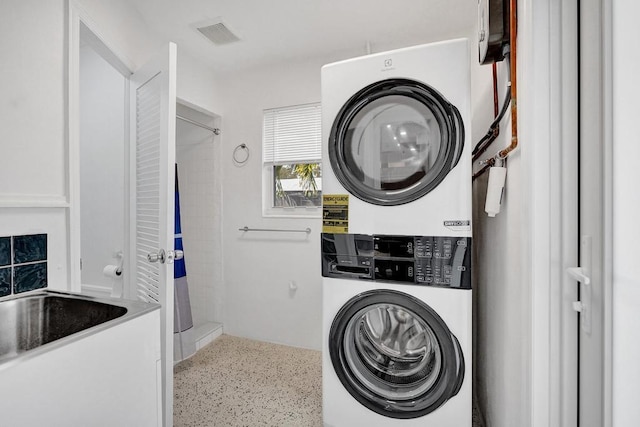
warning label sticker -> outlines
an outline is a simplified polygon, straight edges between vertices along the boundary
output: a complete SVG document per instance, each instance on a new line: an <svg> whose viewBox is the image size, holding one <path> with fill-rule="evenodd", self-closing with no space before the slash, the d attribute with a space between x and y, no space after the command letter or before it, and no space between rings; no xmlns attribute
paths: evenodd
<svg viewBox="0 0 640 427"><path fill-rule="evenodd" d="M349 196L341 194L323 194L323 223L322 232L327 233L336 233L341 234L348 233L348 216Z"/></svg>

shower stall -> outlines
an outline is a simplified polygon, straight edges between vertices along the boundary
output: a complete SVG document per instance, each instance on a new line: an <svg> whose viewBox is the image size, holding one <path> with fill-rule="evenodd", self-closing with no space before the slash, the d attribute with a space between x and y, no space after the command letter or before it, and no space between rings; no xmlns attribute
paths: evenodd
<svg viewBox="0 0 640 427"><path fill-rule="evenodd" d="M176 139L176 159L179 182L181 233L193 326L182 333L177 332L174 341L175 362L188 356L190 346L196 350L207 344L222 333L222 317L223 303L221 241L221 186L219 173L221 169L220 158L220 138L218 129L220 118L179 102L177 106ZM184 296L177 292L175 304L178 311L185 306ZM176 323L175 331L180 329Z"/></svg>

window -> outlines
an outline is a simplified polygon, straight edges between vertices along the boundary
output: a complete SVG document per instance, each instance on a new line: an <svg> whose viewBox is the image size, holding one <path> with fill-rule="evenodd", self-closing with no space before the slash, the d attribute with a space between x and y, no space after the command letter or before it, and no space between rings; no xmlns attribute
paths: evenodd
<svg viewBox="0 0 640 427"><path fill-rule="evenodd" d="M268 216L319 216L322 199L321 142L321 107L319 103L264 110L263 135L263 213Z"/></svg>

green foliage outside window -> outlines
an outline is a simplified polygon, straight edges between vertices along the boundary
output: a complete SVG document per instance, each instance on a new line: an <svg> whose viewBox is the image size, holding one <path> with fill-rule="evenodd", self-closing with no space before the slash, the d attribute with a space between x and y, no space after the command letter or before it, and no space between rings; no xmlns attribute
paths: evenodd
<svg viewBox="0 0 640 427"><path fill-rule="evenodd" d="M321 165L318 163L301 163L297 164L278 165L274 166L275 195L274 206L285 206L289 207L296 206L320 206L320 192L318 188L317 178L321 178ZM298 183L298 187L293 190L289 189L285 190L283 186L283 181L297 179Z"/></svg>

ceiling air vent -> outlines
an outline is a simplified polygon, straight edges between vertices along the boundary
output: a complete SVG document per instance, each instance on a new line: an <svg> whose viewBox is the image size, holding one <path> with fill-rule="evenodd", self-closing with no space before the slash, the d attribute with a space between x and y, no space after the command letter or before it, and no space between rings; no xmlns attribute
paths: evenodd
<svg viewBox="0 0 640 427"><path fill-rule="evenodd" d="M233 33L222 21L218 21L212 24L203 26L197 26L196 28L199 32L216 45L224 45L240 41L240 38Z"/></svg>

